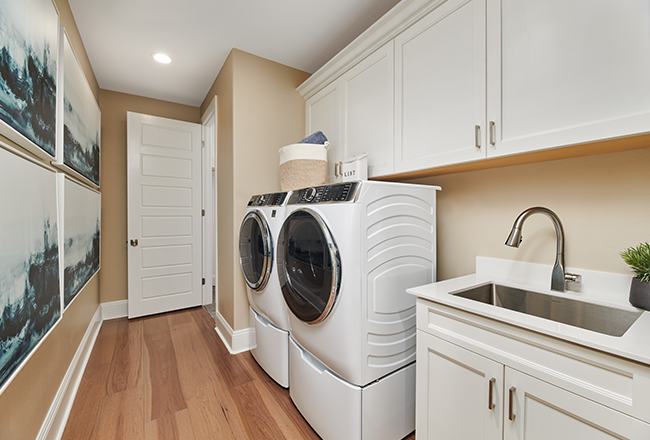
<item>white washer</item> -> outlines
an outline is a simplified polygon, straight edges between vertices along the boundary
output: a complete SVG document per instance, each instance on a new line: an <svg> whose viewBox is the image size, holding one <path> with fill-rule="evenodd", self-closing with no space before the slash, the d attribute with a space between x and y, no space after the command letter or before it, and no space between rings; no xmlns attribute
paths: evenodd
<svg viewBox="0 0 650 440"><path fill-rule="evenodd" d="M401 439L415 429L415 298L405 292L407 288L435 281L436 222L435 197L440 187L369 181L328 185L295 191L288 202L285 221L278 237L277 252L278 275L284 299L289 309L290 341L290 395L294 403L318 434L326 440L335 439Z"/></svg>
<svg viewBox="0 0 650 440"><path fill-rule="evenodd" d="M240 254L240 267L246 283L250 307L250 321L255 330L255 348L251 349L251 354L272 379L285 388L289 387L289 337L287 311L281 293L274 261L275 245L280 228L283 222L289 192L253 196L248 203L247 211L240 228L239 248Z"/></svg>

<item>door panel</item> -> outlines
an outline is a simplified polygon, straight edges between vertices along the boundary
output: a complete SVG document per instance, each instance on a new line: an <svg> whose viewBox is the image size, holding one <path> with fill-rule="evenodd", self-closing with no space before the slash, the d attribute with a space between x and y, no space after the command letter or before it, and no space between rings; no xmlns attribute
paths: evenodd
<svg viewBox="0 0 650 440"><path fill-rule="evenodd" d="M129 243L128 262L129 274L128 289L128 313L130 318L200 305L202 301L201 282L201 125L128 112L128 232Z"/></svg>

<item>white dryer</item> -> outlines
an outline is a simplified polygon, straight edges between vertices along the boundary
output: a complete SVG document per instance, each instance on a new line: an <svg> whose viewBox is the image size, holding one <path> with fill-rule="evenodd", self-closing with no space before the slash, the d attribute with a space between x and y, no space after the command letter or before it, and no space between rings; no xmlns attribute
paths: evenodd
<svg viewBox="0 0 650 440"><path fill-rule="evenodd" d="M290 340L290 396L299 410L323 439L377 439L398 440L413 431L415 424L415 298L405 293L407 288L435 281L436 219L435 201L439 187L368 181L319 186L293 192L287 206L286 217L278 238L277 251L278 274L283 296L289 310Z"/></svg>
<svg viewBox="0 0 650 440"><path fill-rule="evenodd" d="M251 349L251 354L272 379L285 388L289 387L289 360L288 356L289 340L287 311L281 293L274 261L275 245L280 228L283 222L289 192L253 196L248 203L247 211L240 228L239 246L241 271L247 286L247 292L250 305L250 321L255 330L255 348Z"/></svg>

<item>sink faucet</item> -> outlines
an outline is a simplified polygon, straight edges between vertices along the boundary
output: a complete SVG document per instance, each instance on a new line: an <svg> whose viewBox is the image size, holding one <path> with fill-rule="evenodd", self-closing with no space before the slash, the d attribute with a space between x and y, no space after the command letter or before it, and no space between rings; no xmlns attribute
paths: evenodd
<svg viewBox="0 0 650 440"><path fill-rule="evenodd" d="M564 263L564 233L562 223L556 214L549 209L542 207L531 207L520 214L515 221L511 231L505 243L508 246L518 248L523 239L521 233L524 221L533 214L539 213L544 214L550 218L555 228L557 240L557 247L556 258L551 277L551 290L561 292L565 292L565 281L580 282L581 278L580 275L567 273L565 272Z"/></svg>

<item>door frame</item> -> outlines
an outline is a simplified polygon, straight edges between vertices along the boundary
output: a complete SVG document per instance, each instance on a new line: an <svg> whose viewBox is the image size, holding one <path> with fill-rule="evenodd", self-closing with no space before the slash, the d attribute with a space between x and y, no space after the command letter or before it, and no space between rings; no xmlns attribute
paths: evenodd
<svg viewBox="0 0 650 440"><path fill-rule="evenodd" d="M202 226L203 246L202 250L203 262L203 277L206 281L203 287L203 305L211 304L213 300L212 295L213 289L215 293L214 301L216 306L218 295L218 258L217 245L218 241L217 226L217 192L216 188L217 176L217 136L218 132L217 115L217 96L215 95L205 111L201 116L203 151L203 159L202 168L203 172L202 185L202 203L205 215L202 219Z"/></svg>

